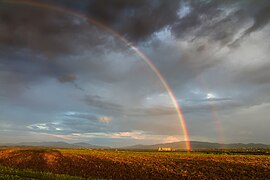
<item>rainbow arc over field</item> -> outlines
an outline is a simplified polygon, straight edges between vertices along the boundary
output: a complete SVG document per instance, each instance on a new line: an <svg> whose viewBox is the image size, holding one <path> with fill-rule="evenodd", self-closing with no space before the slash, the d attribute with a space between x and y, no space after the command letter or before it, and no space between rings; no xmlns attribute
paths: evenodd
<svg viewBox="0 0 270 180"><path fill-rule="evenodd" d="M159 70L153 63L140 49L136 47L122 36L118 33L108 27L104 24L90 17L88 17L80 13L63 7L55 6L52 5L47 3L35 1L33 0L0 0L0 3L4 3L22 5L26 5L38 8L50 10L68 14L85 20L94 25L108 32L119 39L136 53L148 66L155 74L158 78L166 90L168 94L169 95L175 109L184 135L184 140L186 144L186 148L188 152L191 150L190 142L187 128L184 116L177 100L171 88L164 77Z"/></svg>

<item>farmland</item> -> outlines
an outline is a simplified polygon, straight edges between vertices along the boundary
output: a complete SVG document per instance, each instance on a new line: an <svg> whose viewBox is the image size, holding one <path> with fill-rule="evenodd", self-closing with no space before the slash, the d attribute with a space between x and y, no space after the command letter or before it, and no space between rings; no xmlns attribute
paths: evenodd
<svg viewBox="0 0 270 180"><path fill-rule="evenodd" d="M190 153L182 152L125 151L107 150L68 149L23 148L5 148L0 150L0 179L18 179L18 177L24 178L53 179L79 179L83 178L106 179L197 179L270 179L270 155L247 155L223 153L195 152Z"/></svg>

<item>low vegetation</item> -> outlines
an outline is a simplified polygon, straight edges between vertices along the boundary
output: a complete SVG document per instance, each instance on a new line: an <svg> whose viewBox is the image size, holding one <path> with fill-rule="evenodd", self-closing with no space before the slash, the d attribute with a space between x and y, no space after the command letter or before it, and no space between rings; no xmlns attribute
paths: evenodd
<svg viewBox="0 0 270 180"><path fill-rule="evenodd" d="M8 167L0 166L0 180L9 180L32 179L40 179L49 180L47 179L54 180L83 180L83 178L66 175L52 174L54 173L46 172L41 172L33 171L28 169L24 170L17 169Z"/></svg>
<svg viewBox="0 0 270 180"><path fill-rule="evenodd" d="M18 177L28 177L42 179L80 178L115 179L206 179L270 179L270 155L251 155L227 154L229 153L221 154L204 153L196 152L191 153L181 152L146 152L106 150L69 149L35 149L28 148L24 149L4 149L0 150L0 178L10 177L10 179Z"/></svg>

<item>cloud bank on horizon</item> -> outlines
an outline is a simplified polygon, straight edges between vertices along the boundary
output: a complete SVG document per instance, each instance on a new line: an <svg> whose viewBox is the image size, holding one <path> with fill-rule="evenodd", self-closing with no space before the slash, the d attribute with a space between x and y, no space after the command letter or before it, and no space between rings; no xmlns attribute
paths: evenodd
<svg viewBox="0 0 270 180"><path fill-rule="evenodd" d="M64 13L17 3L11 4L0 1L0 138L0 142L51 141L62 140L74 142L84 141L93 144L117 146L140 143L144 144L168 142L183 140L183 133L178 119L167 92L159 80L151 70L130 47L109 33L83 19ZM270 78L269 43L268 38L270 34L270 2L266 0L217 1L211 0L132 0L128 1L122 0L83 0L79 1L69 0L39 0L38 2L51 4L51 6L62 7L78 12L101 22L120 34L141 49L154 63L168 82L176 96L183 111L191 140L235 142L258 142L270 144L269 137Z"/></svg>

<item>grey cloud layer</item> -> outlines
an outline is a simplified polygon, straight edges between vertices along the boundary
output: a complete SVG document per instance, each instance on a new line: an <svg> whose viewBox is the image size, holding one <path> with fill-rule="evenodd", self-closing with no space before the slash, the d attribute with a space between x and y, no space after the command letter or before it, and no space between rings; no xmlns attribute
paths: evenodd
<svg viewBox="0 0 270 180"><path fill-rule="evenodd" d="M1 4L0 16L0 123L6 125L0 128L16 140L16 132L44 133L71 137L72 133L92 134L91 141L96 141L93 134L98 133L105 138L112 136L121 137L121 133L134 134L134 139L152 135L173 136L181 135L181 128L170 99L160 81L145 63L125 44L107 32L79 18L57 12L44 10L23 5ZM268 51L270 44L266 40L269 36L269 13L270 1L264 0L259 2L254 0L240 1L183 1L167 1L163 0L151 1L98 0L43 1L59 7L63 6L97 19L118 32L135 44L152 59L175 93L184 113L191 136L196 140L204 139L217 140L214 122L219 118L228 136L228 141L240 141L247 142L253 140L270 143L264 129L260 135L260 128L255 128L256 123L270 126L265 117L269 116L266 109L270 100L269 96L270 82ZM237 132L237 128L229 129L236 124L243 134ZM250 128L254 130L252 134L244 133ZM252 108L252 112L244 111ZM240 128L242 122L246 126ZM257 118L252 120L248 116ZM218 117L212 115L218 113Z"/></svg>

